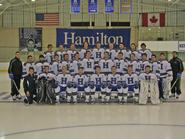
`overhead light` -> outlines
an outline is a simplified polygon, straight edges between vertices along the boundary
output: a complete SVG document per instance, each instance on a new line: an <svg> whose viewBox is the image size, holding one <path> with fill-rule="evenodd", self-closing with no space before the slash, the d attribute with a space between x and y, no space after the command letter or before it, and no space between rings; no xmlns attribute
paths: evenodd
<svg viewBox="0 0 185 139"><path fill-rule="evenodd" d="M33 2L35 2L35 0L30 0Z"/></svg>
<svg viewBox="0 0 185 139"><path fill-rule="evenodd" d="M0 3L0 6L2 6L2 3Z"/></svg>
<svg viewBox="0 0 185 139"><path fill-rule="evenodd" d="M168 0L168 2L171 2L173 0Z"/></svg>

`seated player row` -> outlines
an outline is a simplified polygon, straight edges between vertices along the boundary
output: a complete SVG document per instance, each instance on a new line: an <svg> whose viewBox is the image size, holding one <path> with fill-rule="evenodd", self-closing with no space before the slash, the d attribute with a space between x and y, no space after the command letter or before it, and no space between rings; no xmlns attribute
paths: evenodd
<svg viewBox="0 0 185 139"><path fill-rule="evenodd" d="M151 68L148 64L145 68L145 72L139 75L133 73L133 66L129 65L128 68L128 72L124 76L117 74L117 70L116 66L111 66L111 73L107 75L101 73L101 69L99 65L95 67L95 73L90 76L84 75L84 68L79 66L78 74L73 77L68 73L67 66L62 66L62 72L57 75L57 76L49 72L49 66L45 64L44 68L43 73L36 78L39 80L43 80L55 81L58 85L54 85L55 91L51 92L51 90L47 93L42 90L47 87L42 86L41 90L35 93L33 90L31 94L36 94L37 98L37 102L45 103L48 100L55 100L60 101L61 99L65 100L69 103L78 103L77 98L81 100L84 96L86 103L95 103L95 93L98 92L102 103L110 103L112 94L115 90L119 103L127 102L127 99L131 97L140 104L146 104L149 96L151 99L152 104L159 104L159 93L157 81L157 76L151 72ZM34 68L30 67L29 70L29 74L25 77L24 82L24 89L29 103L33 103L33 95L27 95L27 92L31 92L28 88L29 84L29 78L33 77ZM140 87L142 91L139 94L139 81L141 82ZM150 87L145 84L149 82ZM52 94L57 93L56 97Z"/></svg>

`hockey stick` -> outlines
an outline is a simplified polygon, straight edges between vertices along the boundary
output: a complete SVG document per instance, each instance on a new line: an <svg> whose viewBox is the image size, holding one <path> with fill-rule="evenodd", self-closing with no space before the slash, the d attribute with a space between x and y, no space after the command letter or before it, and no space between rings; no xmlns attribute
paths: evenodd
<svg viewBox="0 0 185 139"><path fill-rule="evenodd" d="M178 77L173 84L171 88L171 91L179 79Z"/></svg>
<svg viewBox="0 0 185 139"><path fill-rule="evenodd" d="M13 83L18 93L21 95L17 86L14 80L12 78L11 80Z"/></svg>

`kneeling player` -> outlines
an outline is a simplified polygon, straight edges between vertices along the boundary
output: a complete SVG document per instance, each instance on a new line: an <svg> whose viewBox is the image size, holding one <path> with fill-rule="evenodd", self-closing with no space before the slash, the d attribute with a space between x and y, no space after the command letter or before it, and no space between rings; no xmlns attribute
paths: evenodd
<svg viewBox="0 0 185 139"><path fill-rule="evenodd" d="M44 65L44 72L38 76L37 98L38 103L45 103L54 104L56 102L56 98L55 89L57 87L55 83L55 79L56 79L55 75L49 72L49 64L45 64L47 65Z"/></svg>
<svg viewBox="0 0 185 139"><path fill-rule="evenodd" d="M152 104L158 104L160 103L159 98L159 91L157 78L155 74L151 73L150 67L148 64L145 68L145 72L141 74L140 74L139 78L140 82L140 87L139 100L139 104L146 104L148 100L149 97L150 99Z"/></svg>
<svg viewBox="0 0 185 139"><path fill-rule="evenodd" d="M114 91L118 92L118 96L119 96L123 93L122 84L122 80L120 75L118 73L117 75L117 70L115 66L114 67L113 65L111 69L112 73L108 75L107 82L106 98L106 100L107 104L110 100L111 96L111 92Z"/></svg>
<svg viewBox="0 0 185 139"><path fill-rule="evenodd" d="M23 82L23 86L26 97L24 101L26 103L32 104L34 99L35 102L36 100L36 76L34 74L34 69L35 68L31 67L29 68L29 72L27 76L26 75Z"/></svg>
<svg viewBox="0 0 185 139"><path fill-rule="evenodd" d="M91 101L94 102L95 100L95 92L101 92L102 101L104 101L106 93L105 94L106 90L106 76L103 74L101 74L101 70L100 66L96 66L95 69L96 74L94 74L90 77L89 88L91 93L90 95L92 96L87 96L86 94L86 97L87 99L91 98ZM86 100L88 101L90 100Z"/></svg>
<svg viewBox="0 0 185 139"><path fill-rule="evenodd" d="M72 87L73 87L72 84L72 77L69 73L68 75L67 66L63 66L62 69L62 73L61 73L58 75L56 80L57 80L59 87L59 91L58 89L59 93L59 100L60 98L65 99L66 95L67 97L67 102L70 102L71 101L72 91L73 90Z"/></svg>
<svg viewBox="0 0 185 139"><path fill-rule="evenodd" d="M139 82L137 74L133 73L133 67L134 66L130 65L128 67L128 73L123 76L123 88L124 98L124 102L127 102L127 98L131 98L130 97L134 98L137 103L138 100L138 96L137 96L139 93L139 87L138 80ZM118 100L121 100L121 96L120 99Z"/></svg>
<svg viewBox="0 0 185 139"><path fill-rule="evenodd" d="M89 95L90 91L88 87L88 82L89 82L87 77L88 76L84 75L84 71L83 67L81 67L78 69L78 73L74 78L74 85L75 83L73 94L73 100L75 104L77 101L77 95L81 96L80 97L80 99L82 95ZM78 92L79 94L76 93Z"/></svg>

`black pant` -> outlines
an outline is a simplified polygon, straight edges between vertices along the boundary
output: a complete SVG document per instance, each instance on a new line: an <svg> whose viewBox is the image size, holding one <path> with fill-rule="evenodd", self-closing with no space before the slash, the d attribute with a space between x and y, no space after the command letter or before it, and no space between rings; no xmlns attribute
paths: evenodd
<svg viewBox="0 0 185 139"><path fill-rule="evenodd" d="M159 81L158 80L159 92L159 98L164 98L163 93L164 95L163 86L163 79L161 77Z"/></svg>
<svg viewBox="0 0 185 139"><path fill-rule="evenodd" d="M173 86L172 90L172 94L176 94L175 93L179 95L181 94L180 83L181 85L181 79L179 78L176 77L178 76L173 76L173 79L171 83L171 88Z"/></svg>
<svg viewBox="0 0 185 139"><path fill-rule="evenodd" d="M29 96L28 97L27 92L25 92L26 98L28 103L31 104L32 104L34 100L36 103L37 99L36 96L36 92L31 92L27 91L29 92Z"/></svg>
<svg viewBox="0 0 185 139"><path fill-rule="evenodd" d="M20 76L14 76L14 79L11 80L11 94L13 97L15 95L17 96L19 94L19 90L20 90L20 82L21 82L21 77ZM16 88L17 85L17 88ZM16 86L15 85L16 84ZM18 89L18 90L17 89Z"/></svg>

